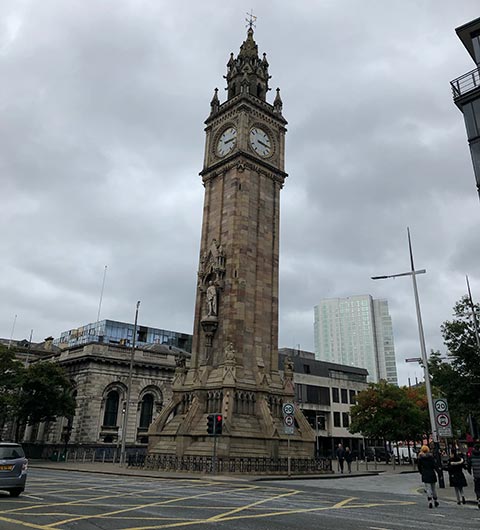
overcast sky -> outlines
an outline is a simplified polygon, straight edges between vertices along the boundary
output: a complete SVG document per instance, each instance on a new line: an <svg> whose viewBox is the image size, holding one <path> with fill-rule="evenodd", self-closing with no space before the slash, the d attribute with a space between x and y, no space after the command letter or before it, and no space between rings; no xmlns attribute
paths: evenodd
<svg viewBox="0 0 480 530"><path fill-rule="evenodd" d="M224 101L225 74L230 52L237 53L246 35L245 16L250 7L258 17L255 36L260 53L267 52L273 88L280 87L287 121L286 170L289 175L281 195L280 296L280 346L313 350L313 307L323 298L367 294L390 301L400 382L420 375L420 369L403 359L420 355L411 279L405 278L375 282L369 276L409 271L406 226L411 228L416 267L428 269L418 280L427 348L444 350L439 325L451 316L453 304L466 292L465 277L468 273L474 298L480 299L479 242L480 210L462 115L452 102L449 81L475 67L453 29L480 16L479 0L399 0L308 0L284 1L162 0L2 0L0 7L0 178L1 186L0 337L10 338L16 314L14 339L28 338L32 328L34 342L96 320L104 269L108 265L101 318L133 322L136 300L141 300L139 324L192 333L204 189L198 174L203 165L204 123L215 86Z"/></svg>

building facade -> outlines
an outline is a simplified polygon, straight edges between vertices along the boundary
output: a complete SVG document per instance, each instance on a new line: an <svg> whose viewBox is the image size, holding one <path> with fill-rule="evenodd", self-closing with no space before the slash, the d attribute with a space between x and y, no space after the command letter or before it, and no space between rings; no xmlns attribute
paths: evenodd
<svg viewBox="0 0 480 530"><path fill-rule="evenodd" d="M286 348L279 349L280 357L280 366L282 370L287 359L293 360L295 389L295 400L315 432L316 440L316 454L321 457L334 457L336 447L340 443L351 448L355 455L362 456L364 452L364 440L361 434L353 434L349 432L350 420L350 407L356 403L357 394L368 387L367 379L368 373L366 369L315 360L314 353Z"/></svg>
<svg viewBox="0 0 480 530"><path fill-rule="evenodd" d="M345 298L322 299L314 309L314 335L315 353L317 360L364 368L368 371L368 381L377 382L382 379L398 385L393 334L392 321L389 313L387 300L375 300L369 295L359 295Z"/></svg>
<svg viewBox="0 0 480 530"><path fill-rule="evenodd" d="M16 357L26 365L40 361L48 361L60 364L71 382L76 404L75 414L69 418L59 418L55 421L27 426L21 434L21 439L36 455L35 446L43 448L48 452L49 448L68 443L69 447L93 447L107 454L107 459L119 458L119 446L124 439L129 451L145 452L148 441L147 430L172 395L172 385L178 372L182 374L191 354L170 344L146 343L151 337L150 332L132 351L132 346L121 342L123 337L128 334L131 325L110 321L102 321L98 329L105 331L106 340L99 342L94 340L99 338L88 332L89 326L78 327L88 333L63 333L61 342L50 337L41 343L31 343L26 340L12 342ZM128 424L124 422L131 361L132 365L132 382L129 405ZM4 425L2 439L15 439L15 424ZM184 334L165 331L163 336L171 339L178 336L183 339ZM60 348L53 343L65 344L67 335L71 341L69 347ZM122 329L118 334L112 333L112 328Z"/></svg>
<svg viewBox="0 0 480 530"><path fill-rule="evenodd" d="M477 190L480 197L480 17L457 28L456 32L468 52L476 65L474 69L451 81L451 85L454 102L463 114L465 123L467 136L475 175Z"/></svg>
<svg viewBox="0 0 480 530"><path fill-rule="evenodd" d="M54 345L63 349L70 348L90 343L101 343L115 345L131 346L133 341L134 328L134 324L110 320L102 320L96 322L87 324L80 327L62 332L59 338L54 340ZM191 351L192 335L184 333L138 325L135 343L138 347L151 344L169 345L189 352Z"/></svg>

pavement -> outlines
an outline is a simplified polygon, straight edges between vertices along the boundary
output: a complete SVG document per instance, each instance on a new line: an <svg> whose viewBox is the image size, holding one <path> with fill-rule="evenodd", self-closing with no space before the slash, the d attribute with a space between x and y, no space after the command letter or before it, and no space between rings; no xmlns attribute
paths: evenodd
<svg viewBox="0 0 480 530"><path fill-rule="evenodd" d="M155 470L148 470L137 467L125 467L119 464L96 462L56 462L48 460L37 460L31 459L28 464L33 468L38 468L91 473L95 473L125 476L170 479L205 479L223 481L234 481L245 482L290 480L294 481L303 480L331 480L360 477L383 475L399 475L407 473L411 474L418 473L415 466L409 465L394 466L383 464L377 464L360 462L352 464L352 474L338 472L319 474L297 475L256 475L252 474L232 475L216 475L197 473L175 472L167 472ZM455 490L448 485L448 474L444 472L445 488L439 488L437 482L437 489L439 501L443 500L456 502ZM473 478L466 472L468 486L463 490L468 504L476 505L473 483ZM419 477L417 493L424 494L423 487Z"/></svg>

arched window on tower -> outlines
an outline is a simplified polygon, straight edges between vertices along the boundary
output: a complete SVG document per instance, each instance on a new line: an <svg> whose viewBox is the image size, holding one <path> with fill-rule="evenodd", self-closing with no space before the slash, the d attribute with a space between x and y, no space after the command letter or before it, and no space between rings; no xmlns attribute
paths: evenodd
<svg viewBox="0 0 480 530"><path fill-rule="evenodd" d="M149 393L144 395L141 405L141 410L139 426L140 429L147 429L151 423L153 415L154 396Z"/></svg>
<svg viewBox="0 0 480 530"><path fill-rule="evenodd" d="M119 401L119 393L115 390L111 390L108 394L106 399L104 419L103 425L109 427L113 427L117 425L117 421Z"/></svg>

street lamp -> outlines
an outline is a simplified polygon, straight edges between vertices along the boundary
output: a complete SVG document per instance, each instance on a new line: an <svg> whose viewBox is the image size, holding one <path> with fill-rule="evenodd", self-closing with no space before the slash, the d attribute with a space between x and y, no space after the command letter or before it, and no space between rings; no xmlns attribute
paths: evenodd
<svg viewBox="0 0 480 530"><path fill-rule="evenodd" d="M413 285L420 345L421 352L421 356L424 372L425 385L427 397L430 423L435 454L439 468L439 487L444 488L444 483L439 446L439 439L435 419L430 379L428 365L428 358L426 350L424 333L419 300L416 278L416 274L422 274L426 273L426 269L415 270L409 227L407 229L411 269L409 272L392 275L376 276L370 278L374 280L393 278L404 276L411 276Z"/></svg>
<svg viewBox="0 0 480 530"><path fill-rule="evenodd" d="M134 329L131 352L129 369L127 390L125 412L123 420L122 439L121 444L120 465L124 465L126 458L126 437L128 425L128 416L130 404L131 390L132 382L133 366L137 329L138 313L139 311L140 301L137 301L136 308L134 325Z"/></svg>

